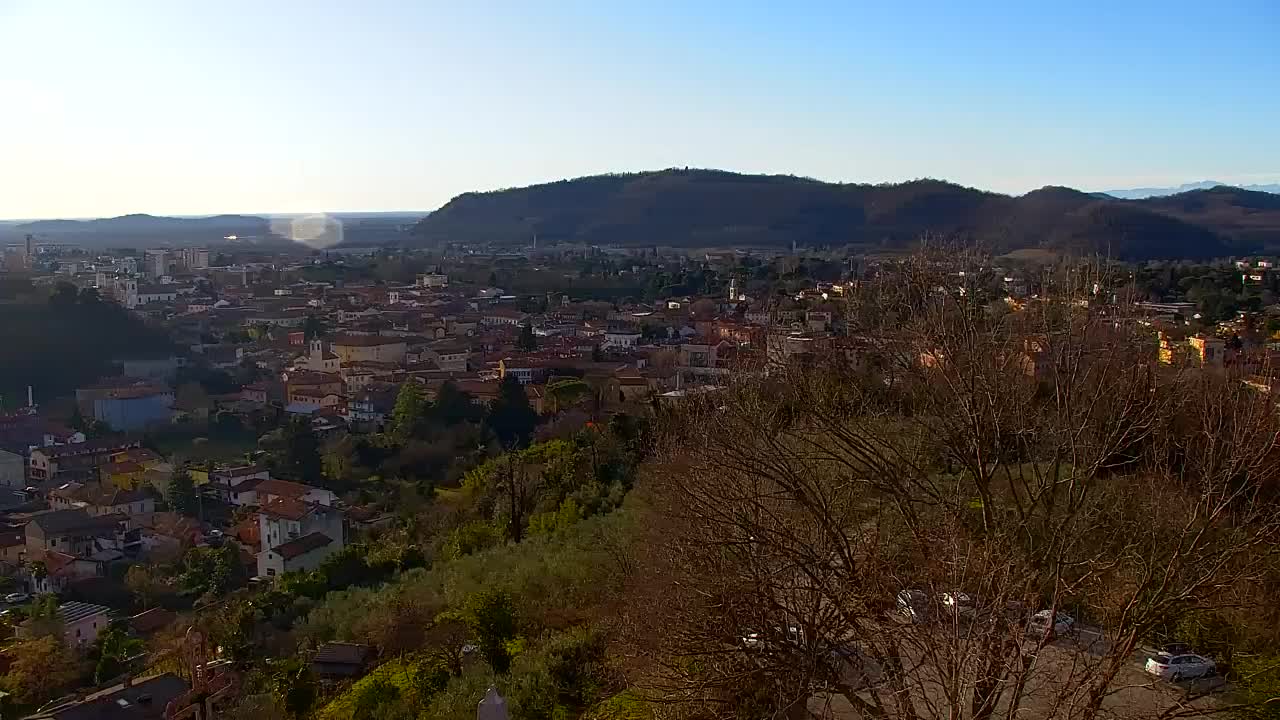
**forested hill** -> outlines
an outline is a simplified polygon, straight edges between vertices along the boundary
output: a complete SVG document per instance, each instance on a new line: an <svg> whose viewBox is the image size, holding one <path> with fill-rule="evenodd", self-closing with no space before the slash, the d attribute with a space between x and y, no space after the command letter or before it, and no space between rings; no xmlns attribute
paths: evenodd
<svg viewBox="0 0 1280 720"><path fill-rule="evenodd" d="M1051 186L1016 198L934 180L878 185L834 184L790 176L743 175L715 170L668 170L655 172L594 176L514 189L460 195L416 225L412 242L420 246L444 242L526 244L536 235L541 243L562 241L633 246L724 247L788 247L793 241L802 247L854 245L890 249L910 247L925 233L968 238L1001 251L1036 248L1105 253L1123 259L1218 257L1280 246L1280 210L1251 192L1222 187L1145 200L1122 200Z"/></svg>

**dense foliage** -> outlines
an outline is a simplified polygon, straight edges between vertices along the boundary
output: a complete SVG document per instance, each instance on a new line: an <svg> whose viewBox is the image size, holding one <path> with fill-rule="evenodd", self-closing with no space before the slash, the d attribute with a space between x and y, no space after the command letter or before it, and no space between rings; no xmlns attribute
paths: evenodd
<svg viewBox="0 0 1280 720"><path fill-rule="evenodd" d="M967 236L1001 250L1048 247L1100 253L1121 259L1212 258L1280 242L1280 212L1263 194L1223 188L1143 201L1121 201L1061 188L1048 188L1015 198L926 179L895 185L843 185L787 176L740 175L721 171L686 169L634 174L604 175L486 193L465 193L421 221L414 232L422 242L500 242L525 245L534 236L550 241L641 246L713 247L718 246L860 246L903 248L913 246L922 233Z"/></svg>
<svg viewBox="0 0 1280 720"><path fill-rule="evenodd" d="M4 329L4 343L0 344L0 395L6 408L25 403L27 385L32 386L37 401L48 400L112 373L113 364L122 359L170 353L171 343L162 330L148 325L115 303L102 300L94 289L77 290L72 285L64 283L56 287L46 302L0 303L0 328Z"/></svg>

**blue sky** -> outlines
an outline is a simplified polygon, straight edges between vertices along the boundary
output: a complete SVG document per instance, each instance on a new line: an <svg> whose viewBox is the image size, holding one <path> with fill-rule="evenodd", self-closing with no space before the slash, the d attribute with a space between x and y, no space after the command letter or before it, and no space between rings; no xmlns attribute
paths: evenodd
<svg viewBox="0 0 1280 720"><path fill-rule="evenodd" d="M686 166L800 174L833 181L878 182L930 176L1015 194L1053 183L1093 190L1214 179L1239 183L1280 181L1280 3L1270 0L1230 2L854 2L504 2L225 0L0 0L0 217L76 217L119 214L433 209L466 190L506 187L593 173Z"/></svg>

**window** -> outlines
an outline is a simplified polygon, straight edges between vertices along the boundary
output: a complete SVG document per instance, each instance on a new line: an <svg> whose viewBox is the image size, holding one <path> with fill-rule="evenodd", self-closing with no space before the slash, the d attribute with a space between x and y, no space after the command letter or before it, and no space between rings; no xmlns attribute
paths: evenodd
<svg viewBox="0 0 1280 720"><path fill-rule="evenodd" d="M80 628L77 628L76 631L76 637L79 638L80 638L82 633Z"/></svg>
<svg viewBox="0 0 1280 720"><path fill-rule="evenodd" d="M274 568L268 568L267 571L267 576L271 577L275 576L276 572Z"/></svg>

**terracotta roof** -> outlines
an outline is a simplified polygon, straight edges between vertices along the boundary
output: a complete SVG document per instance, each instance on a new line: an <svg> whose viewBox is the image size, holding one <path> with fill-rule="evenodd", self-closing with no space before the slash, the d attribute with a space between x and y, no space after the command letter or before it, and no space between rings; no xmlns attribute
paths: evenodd
<svg viewBox="0 0 1280 720"><path fill-rule="evenodd" d="M160 608L153 608L132 616L128 620L130 627L134 633L142 635L154 632L172 623L177 617L176 613Z"/></svg>
<svg viewBox="0 0 1280 720"><path fill-rule="evenodd" d="M376 335L348 335L335 338L333 342L333 346L360 347L368 347L397 344L404 344L407 342L405 337L399 337Z"/></svg>
<svg viewBox="0 0 1280 720"><path fill-rule="evenodd" d="M293 372L288 374L288 381L289 386L304 385L344 384L341 376L334 374L318 372L304 372Z"/></svg>
<svg viewBox="0 0 1280 720"><path fill-rule="evenodd" d="M272 478L261 481L257 487L257 492L278 496L297 499L302 497L314 488L304 484L281 479Z"/></svg>
<svg viewBox="0 0 1280 720"><path fill-rule="evenodd" d="M267 514L293 520L302 520L310 511L310 507L305 503L299 500L291 498L277 498L262 506L261 511Z"/></svg>
<svg viewBox="0 0 1280 720"><path fill-rule="evenodd" d="M56 575L65 568L75 562L75 557L68 554L56 551L46 551L42 559L45 565L47 572L51 575Z"/></svg>
<svg viewBox="0 0 1280 720"><path fill-rule="evenodd" d="M122 474L138 472L144 469L137 462L126 461L124 462L113 463L106 465L103 469L103 473L107 475Z"/></svg>
<svg viewBox="0 0 1280 720"><path fill-rule="evenodd" d="M331 538L319 532L313 532L275 547L271 550L287 560L292 559L317 549L327 546L333 542Z"/></svg>

